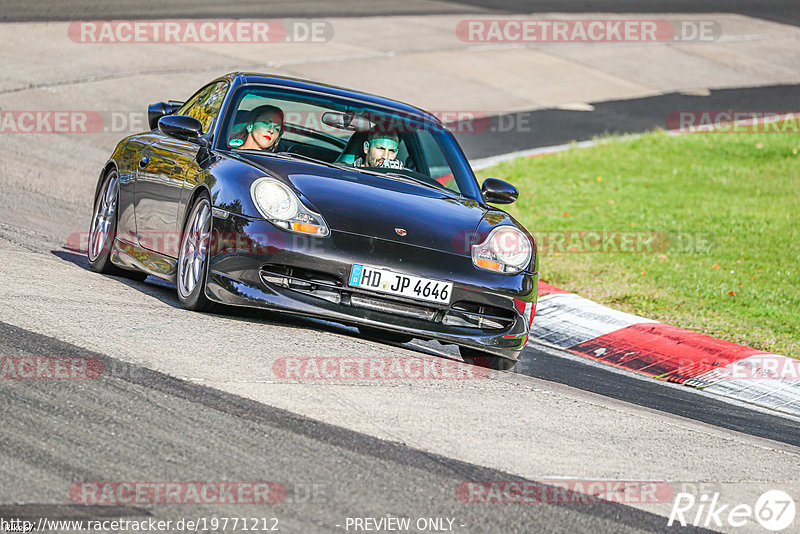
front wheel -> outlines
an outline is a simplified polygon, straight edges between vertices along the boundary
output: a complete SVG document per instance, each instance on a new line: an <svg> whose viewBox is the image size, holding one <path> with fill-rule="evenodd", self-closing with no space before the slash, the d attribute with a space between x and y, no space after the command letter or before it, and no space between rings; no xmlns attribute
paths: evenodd
<svg viewBox="0 0 800 534"><path fill-rule="evenodd" d="M212 213L210 201L206 195L201 195L195 202L188 216L183 230L177 269L177 293L180 303L187 309L195 311L210 311L213 307L213 303L205 296L205 285L207 276Z"/></svg>
<svg viewBox="0 0 800 534"><path fill-rule="evenodd" d="M117 228L117 215L119 199L119 182L117 172L113 170L106 174L100 191L96 199L89 234L87 252L90 268L96 272L126 277L134 280L143 281L148 275L143 272L123 269L113 264L110 259Z"/></svg>
<svg viewBox="0 0 800 534"><path fill-rule="evenodd" d="M472 348L464 347L459 347L459 351L464 361L470 364L495 370L511 370L518 361L486 353Z"/></svg>

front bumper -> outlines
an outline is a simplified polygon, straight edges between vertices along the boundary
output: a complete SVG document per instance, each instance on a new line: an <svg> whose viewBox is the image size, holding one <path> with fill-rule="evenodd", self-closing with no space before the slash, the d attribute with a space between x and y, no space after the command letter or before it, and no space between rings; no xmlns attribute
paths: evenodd
<svg viewBox="0 0 800 534"><path fill-rule="evenodd" d="M282 231L266 221L249 219L228 213L225 218L214 218L206 294L210 300L230 305L261 308L326 319L344 323L377 327L414 336L474 348L499 356L516 360L526 343L537 297L538 273L521 273L510 276L476 270L469 257L381 239L334 231L325 239ZM450 305L431 303L376 293L347 286L351 267L356 262L428 278L454 282Z"/></svg>

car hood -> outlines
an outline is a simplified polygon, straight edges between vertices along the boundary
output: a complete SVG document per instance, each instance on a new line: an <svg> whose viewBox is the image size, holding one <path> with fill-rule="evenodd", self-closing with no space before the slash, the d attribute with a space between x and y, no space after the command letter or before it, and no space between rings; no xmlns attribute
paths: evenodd
<svg viewBox="0 0 800 534"><path fill-rule="evenodd" d="M273 158L251 156L250 159L272 173L281 176L293 186L310 207L322 215L333 232L344 232L468 256L475 232L486 212L485 208L476 202L429 187L392 178L361 173L357 171L296 162L278 162Z"/></svg>

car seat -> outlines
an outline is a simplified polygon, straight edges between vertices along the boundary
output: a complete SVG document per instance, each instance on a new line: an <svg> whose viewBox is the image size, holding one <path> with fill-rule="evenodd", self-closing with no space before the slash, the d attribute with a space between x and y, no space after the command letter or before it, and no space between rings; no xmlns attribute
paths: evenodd
<svg viewBox="0 0 800 534"><path fill-rule="evenodd" d="M346 165L352 166L357 158L364 156L363 145L367 138L368 132L354 132L350 138L347 145L339 157L334 161L337 163L342 163Z"/></svg>

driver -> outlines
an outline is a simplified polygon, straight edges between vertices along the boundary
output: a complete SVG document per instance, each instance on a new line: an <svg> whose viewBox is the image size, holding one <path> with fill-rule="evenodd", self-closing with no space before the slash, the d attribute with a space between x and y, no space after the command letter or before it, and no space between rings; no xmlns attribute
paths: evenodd
<svg viewBox="0 0 800 534"><path fill-rule="evenodd" d="M229 145L238 149L244 149L263 150L273 152L277 149L278 144L283 128L284 114L280 108L270 105L263 105L253 109L248 113L245 129L229 141Z"/></svg>
<svg viewBox="0 0 800 534"><path fill-rule="evenodd" d="M354 167L380 167L398 169L403 169L402 161L396 159L398 154L399 138L397 134L378 130L372 130L368 135L366 140L363 145L364 156L356 159L353 164Z"/></svg>

